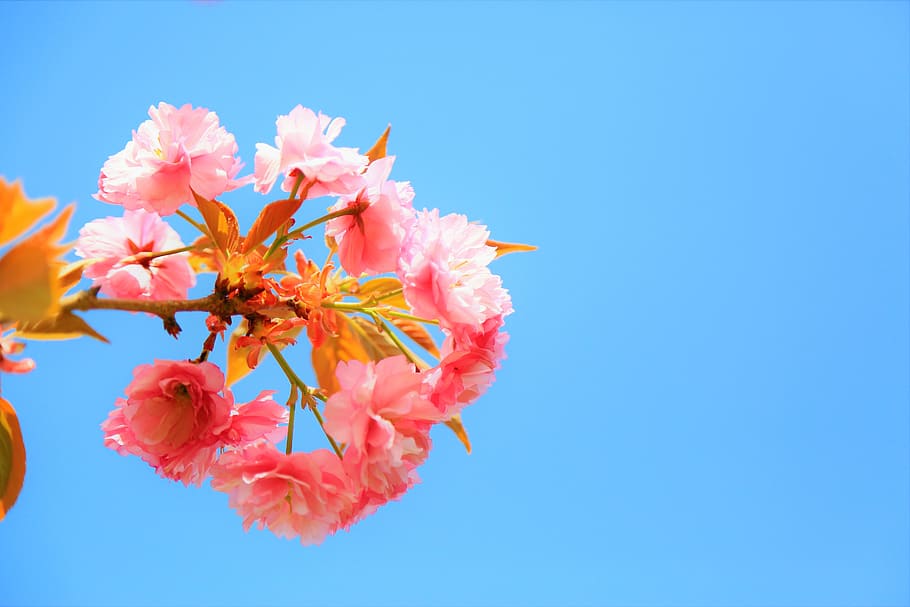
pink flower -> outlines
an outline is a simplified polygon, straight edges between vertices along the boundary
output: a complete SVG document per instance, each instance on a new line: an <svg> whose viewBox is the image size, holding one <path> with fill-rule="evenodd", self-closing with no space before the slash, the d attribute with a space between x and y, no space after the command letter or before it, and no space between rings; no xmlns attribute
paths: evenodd
<svg viewBox="0 0 910 607"><path fill-rule="evenodd" d="M233 135L220 126L218 116L204 108L193 108L188 104L178 109L164 102L148 109L151 119L143 122L122 151L110 157L104 164L99 179L99 191L95 196L98 200L122 205L127 209L144 209L164 215L173 214L183 202L195 205L191 189L206 198L213 199L225 192L245 184L246 180L234 180L243 163L235 156L238 148Z"/></svg>
<svg viewBox="0 0 910 607"><path fill-rule="evenodd" d="M367 157L359 154L356 148L338 148L331 145L345 124L345 120L341 118L332 119L320 113L316 114L310 109L297 105L289 114L279 116L276 122L277 134L275 141L278 148L258 142L254 165L255 190L267 195L281 173L286 174L281 189L290 192L298 175L302 174L310 187L307 197L312 198L327 195L354 194L361 186L362 180L359 174L368 162Z"/></svg>
<svg viewBox="0 0 910 607"><path fill-rule="evenodd" d="M12 334L3 335L4 328L0 325L0 372L22 374L32 371L36 366L34 360L30 358L25 358L18 360L10 360L9 355L17 355L21 353L25 347L25 344L14 340Z"/></svg>
<svg viewBox="0 0 910 607"><path fill-rule="evenodd" d="M395 157L383 158L372 162L364 175L363 187L356 196L342 198L330 210L337 211L350 207L361 207L361 211L354 215L346 215L329 221L326 225L326 236L335 238L338 245L338 252L342 267L353 277L363 273L374 274L395 271L402 242L414 219L414 212L411 206L413 191L408 183L400 184L388 180Z"/></svg>
<svg viewBox="0 0 910 607"><path fill-rule="evenodd" d="M94 280L94 286L100 286L102 293L117 298L161 300L186 298L188 290L196 283L195 275L188 261L188 252L146 259L141 254L181 249L184 245L176 231L156 214L141 210L125 211L123 217L109 217L88 222L80 231L75 250L77 255L86 258L97 258L101 260L86 267L83 275Z"/></svg>
<svg viewBox="0 0 910 607"><path fill-rule="evenodd" d="M325 429L337 441L347 445L344 455L344 468L359 490L358 509L366 509L361 515L370 512L373 507L399 497L418 480L416 468L426 460L430 447L429 428L440 416L435 407L421 395L421 376L402 355L364 364L355 360L339 363L335 371L341 389L330 397L325 408ZM357 513L345 523L349 524L357 517Z"/></svg>
<svg viewBox="0 0 910 607"><path fill-rule="evenodd" d="M336 531L352 506L353 497L349 480L344 473L341 462L335 454L325 449L307 453L296 452L288 455L280 452L272 445L261 442L236 451L229 451L223 454L212 469L212 488L229 494L229 503L243 518L244 529L248 530L256 522L261 529L266 527L278 536L287 538L300 537L303 544L320 544L327 535Z"/></svg>
<svg viewBox="0 0 910 607"><path fill-rule="evenodd" d="M123 455L135 454L151 465L161 476L189 484L201 484L215 460L218 448L242 445L266 437L280 440L287 429L277 427L286 420L287 411L269 399L270 392L263 392L254 402L235 406L231 392L224 390L224 376L216 365L208 362L168 361L157 360L153 365L139 365L134 371L134 379L126 389L127 399L117 399L116 406L102 426L105 433L105 445Z"/></svg>
<svg viewBox="0 0 910 607"><path fill-rule="evenodd" d="M485 227L467 222L466 216L454 214L439 217L438 210L420 212L414 226L403 244L398 266L398 275L402 282L405 297L416 315L439 320L442 327L447 328L464 325L478 331L488 319L512 312L511 301L498 276L491 273L487 266L495 257L495 249L485 244L490 234Z"/></svg>
<svg viewBox="0 0 910 607"><path fill-rule="evenodd" d="M480 331L475 331L464 326L459 327L447 336L441 348L441 359L438 365L425 374L424 385L429 391L429 398L442 414L447 419L460 412L463 407L479 398L493 382L495 378L494 373L500 366L500 362L505 358L504 347L508 340L508 334L500 330L503 324L502 315L487 320Z"/></svg>

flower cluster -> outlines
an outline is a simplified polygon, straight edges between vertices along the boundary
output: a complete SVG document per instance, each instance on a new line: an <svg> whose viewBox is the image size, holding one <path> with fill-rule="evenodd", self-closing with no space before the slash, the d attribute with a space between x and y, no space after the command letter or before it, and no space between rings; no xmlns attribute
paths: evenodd
<svg viewBox="0 0 910 607"><path fill-rule="evenodd" d="M165 478L196 486L208 479L241 515L245 529L257 524L281 536L316 544L401 496L419 480L417 470L431 451L431 428L444 422L468 445L459 413L487 390L505 354L504 318L512 312L511 298L489 264L509 248L490 240L490 231L460 215L415 208L411 183L391 179L395 157L386 154L388 129L368 151L334 145L346 121L298 106L276 120L275 145L257 143L252 175L242 176L237 144L212 111L163 103L153 107L124 149L108 159L101 170L97 199L124 207L123 215L91 221L80 230L75 250L94 288L75 298L67 312L102 307L141 311L161 317L168 331L177 336L176 311L206 311L208 335L198 359L162 360L136 367L133 379L102 426L105 444L121 454L138 456ZM248 374L271 355L286 374L290 393L286 405L277 403L269 389L247 403L236 403L230 385ZM268 194L278 182L288 197L264 204L254 223L242 234L232 208L215 198L250 183L259 194ZM332 449L293 450L295 411L311 411ZM304 384L282 352L308 341L318 386ZM330 252L323 266L288 248L320 226ZM301 223L296 216L305 201L328 197L323 216ZM176 214L201 233L188 246L164 218ZM199 273L215 273L210 296L187 300ZM207 358L220 335L227 343L227 375ZM98 294L114 299L102 306ZM17 351L5 341L4 353Z"/></svg>

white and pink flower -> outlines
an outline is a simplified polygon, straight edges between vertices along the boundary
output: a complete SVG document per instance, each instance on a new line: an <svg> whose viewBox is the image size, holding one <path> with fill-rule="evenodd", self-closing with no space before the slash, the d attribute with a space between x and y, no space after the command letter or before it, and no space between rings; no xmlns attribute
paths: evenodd
<svg viewBox="0 0 910 607"><path fill-rule="evenodd" d="M356 148L335 147L331 144L339 134L345 123L343 118L332 119L320 112L317 116L311 109L298 105L288 115L280 115L276 121L277 133L275 140L276 147L263 143L258 143L254 164L255 191L267 194L281 175L285 176L281 186L284 191L290 192L298 176L302 175L308 191L307 198L313 198L326 195L352 195L360 188L362 181L360 174L368 163L368 158L360 154Z"/></svg>
<svg viewBox="0 0 910 607"><path fill-rule="evenodd" d="M105 445L123 455L136 455L148 463L163 477L189 484L201 484L216 458L218 449L228 447L240 447L261 439L281 441L286 433L287 409L270 399L271 392L264 392L250 403L235 405L232 393L225 389L224 376L217 366L208 362L199 363L159 360L151 365L139 365L134 371L134 379L126 388L126 398L117 399L115 408L102 425Z"/></svg>
<svg viewBox="0 0 910 607"><path fill-rule="evenodd" d="M238 150L234 137L222 127L216 114L204 108L193 108L188 104L180 108L162 102L156 107L149 107L150 120L143 122L122 151L110 157L104 164L99 179L99 191L94 197L105 202L122 205L127 209L143 209L166 215L173 214L184 202L195 206L192 190L208 199L213 199L225 192L244 185L249 180L235 178L243 165L236 156Z"/></svg>
<svg viewBox="0 0 910 607"><path fill-rule="evenodd" d="M425 461L431 445L429 431L432 424L440 418L438 410L421 393L421 376L403 355L365 364L355 360L339 363L335 371L341 389L330 397L325 408L325 429L336 441L347 445L343 461L345 470L359 492L355 517L349 523L387 501L398 498L419 479L415 469Z"/></svg>
<svg viewBox="0 0 910 607"><path fill-rule="evenodd" d="M243 526L247 531L256 522L260 528L267 528L278 536L288 538L299 537L303 544L320 544L327 535L340 528L352 509L354 496L350 482L343 469L341 461L333 452L324 449L306 453L281 453L271 444L260 442L239 450L232 450L223 454L212 469L212 488L229 494L229 505L237 510L243 520Z"/></svg>
<svg viewBox="0 0 910 607"><path fill-rule="evenodd" d="M403 286L404 296L417 316L439 320L442 327L452 329L462 324L478 332L488 319L509 314L512 310L511 300L507 291L502 287L500 277L492 273L487 266L496 257L495 249L485 243L490 235L484 226L470 223L464 215L452 214L440 217L437 209L418 213L416 222L404 242L400 255L397 272Z"/></svg>
<svg viewBox="0 0 910 607"><path fill-rule="evenodd" d="M329 221L326 225L326 236L334 238L338 245L338 254L342 266L350 275L373 274L395 271L402 243L415 218L412 206L413 191L407 183L401 184L388 180L395 157L389 156L372 162L363 176L362 189L354 196L342 197L330 210L334 212L352 207L359 210L355 214L342 216Z"/></svg>
<svg viewBox="0 0 910 607"><path fill-rule="evenodd" d="M105 295L117 298L161 300L186 298L189 289L196 283L196 277L188 261L188 253L184 252L158 257L142 257L146 253L156 253L184 248L184 244L175 230L156 214L141 209L132 211L127 210L122 217L109 217L91 221L80 230L75 249L76 254L80 257L99 260L84 268L84 276L92 280Z"/></svg>

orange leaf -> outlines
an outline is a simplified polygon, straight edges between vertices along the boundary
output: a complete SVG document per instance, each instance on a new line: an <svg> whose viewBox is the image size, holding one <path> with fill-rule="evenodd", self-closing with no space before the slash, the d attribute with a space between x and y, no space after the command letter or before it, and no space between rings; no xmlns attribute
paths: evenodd
<svg viewBox="0 0 910 607"><path fill-rule="evenodd" d="M23 485L26 465L26 457L24 444L18 419L15 411L9 402L4 399L0 398L0 520L2 520L15 503Z"/></svg>
<svg viewBox="0 0 910 607"><path fill-rule="evenodd" d="M471 453L471 444L468 436L466 430L463 425L460 414L459 414L444 422L446 426L451 429L466 448L467 453Z"/></svg>
<svg viewBox="0 0 910 607"><path fill-rule="evenodd" d="M100 258L91 258L69 263L60 270L58 277L58 282L62 293L65 293L78 284L82 277L83 272L86 266L99 261Z"/></svg>
<svg viewBox="0 0 910 607"><path fill-rule="evenodd" d="M496 256L497 258L510 253L519 252L529 252L537 250L538 246L516 243L501 242L493 240L487 240L486 245L496 248Z"/></svg>
<svg viewBox="0 0 910 607"><path fill-rule="evenodd" d="M265 206L254 222L242 244L241 252L245 254L263 242L289 220L302 204L303 200L299 198L275 201Z"/></svg>
<svg viewBox="0 0 910 607"><path fill-rule="evenodd" d="M37 321L56 314L63 289L59 281L59 274L65 263L58 258L67 249L56 244L66 231L66 226L74 208L71 204L49 223L13 247L0 260L0 318L21 321Z"/></svg>
<svg viewBox="0 0 910 607"><path fill-rule="evenodd" d="M25 197L20 182L16 181L9 184L0 176L0 245L8 243L27 231L40 218L52 210L56 204L53 198L30 200Z"/></svg>
<svg viewBox="0 0 910 607"><path fill-rule="evenodd" d="M366 154L370 161L371 162L382 158L387 155L387 144L391 126L390 123L383 133Z"/></svg>
<svg viewBox="0 0 910 607"><path fill-rule="evenodd" d="M438 349L432 336L423 324L415 320L391 316L387 319L395 326L434 357L439 358L440 356Z"/></svg>
<svg viewBox="0 0 910 607"><path fill-rule="evenodd" d="M371 359L361 341L353 331L349 318L345 317L338 324L338 332L333 335L327 335L321 345L312 349L312 362L319 385L327 395L333 394L339 390L340 386L335 376L335 369L340 361L359 360L366 363ZM338 316L345 316L339 312Z"/></svg>
<svg viewBox="0 0 910 607"><path fill-rule="evenodd" d="M409 308L405 299L402 293L386 298L382 295L403 289L402 284L397 278L389 277L380 277L369 280L364 283L359 285L355 294L359 298L363 301L365 301L374 295L382 304L407 310Z"/></svg>
<svg viewBox="0 0 910 607"><path fill-rule="evenodd" d="M226 205L216 200L209 200L199 195L194 190L193 194L198 207L209 230L211 236L215 243L226 256L230 253L238 251L240 243L240 237L237 219L232 210Z"/></svg>

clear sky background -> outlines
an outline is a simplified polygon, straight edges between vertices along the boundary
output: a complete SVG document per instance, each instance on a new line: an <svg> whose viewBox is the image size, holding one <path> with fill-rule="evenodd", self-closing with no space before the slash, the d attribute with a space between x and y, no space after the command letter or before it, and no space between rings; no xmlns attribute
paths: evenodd
<svg viewBox="0 0 910 607"><path fill-rule="evenodd" d="M413 181L417 205L464 213L488 225L496 239L536 243L540 251L495 262L514 299L508 358L491 392L464 414L476 450L469 456L443 427L437 434L421 485L354 528L311 548L257 530L246 534L223 494L162 481L137 458L124 458L103 447L99 425L141 362L198 355L203 317L183 316L185 335L174 342L152 318L94 311L88 318L113 344L82 341L30 344L38 369L29 376L3 377L3 394L18 409L28 448L28 474L19 502L0 526L0 605L337 605L893 606L910 604L910 444L908 327L910 256L910 11L906 2L647 3L62 4L0 3L0 175L23 178L27 193L79 204L71 235L86 221L120 211L92 199L100 168L159 101L208 107L235 136L250 171L257 141L272 142L275 118L298 103L349 120L339 144L367 148L390 121L396 178ZM238 398L248 399L264 388L286 391L284 378L271 363L237 386ZM247 226L265 199L248 188L225 196ZM293 360L303 370L309 357L302 347Z"/></svg>

